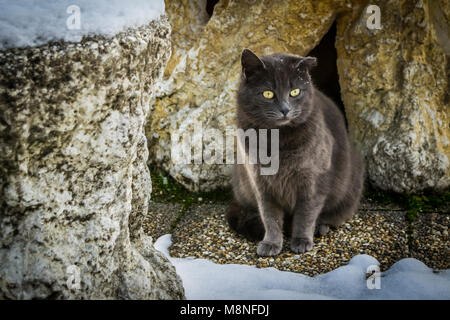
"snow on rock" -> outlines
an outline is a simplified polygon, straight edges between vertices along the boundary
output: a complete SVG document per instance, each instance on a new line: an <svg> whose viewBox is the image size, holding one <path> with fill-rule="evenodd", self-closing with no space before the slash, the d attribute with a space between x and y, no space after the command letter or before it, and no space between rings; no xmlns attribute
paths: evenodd
<svg viewBox="0 0 450 320"><path fill-rule="evenodd" d="M253 266L230 264L223 265L214 263L206 259L182 258L171 258L168 251L171 244L171 235L164 235L155 242L155 248L165 254L175 267L183 282L187 299L321 299L450 299L450 269L434 272L420 261L411 258L403 259L394 264L390 269L380 275L380 289L368 289L366 272L369 266L379 266L378 260L368 255L358 255L352 258L348 265L339 268L327 273L312 277L296 273L280 271L274 268L266 268L260 269Z"/></svg>
<svg viewBox="0 0 450 320"><path fill-rule="evenodd" d="M139 27L157 18L164 13L164 0L158 0L63 0L48 0L44 1L38 0L0 0L0 49L15 47L37 46L52 41L62 40L72 42L79 42L84 35L101 35L109 37L130 27ZM79 20L73 20L74 15L78 14L79 8ZM76 21L80 22L77 28Z"/></svg>

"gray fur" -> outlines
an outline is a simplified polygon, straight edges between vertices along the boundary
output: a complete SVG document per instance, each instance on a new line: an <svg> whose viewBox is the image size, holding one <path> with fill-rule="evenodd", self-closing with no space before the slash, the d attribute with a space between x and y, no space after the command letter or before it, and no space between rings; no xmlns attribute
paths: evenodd
<svg viewBox="0 0 450 320"><path fill-rule="evenodd" d="M336 227L352 217L357 209L363 186L364 174L363 162L360 155L351 143L347 134L344 117L332 101L313 86L309 73L310 69L316 65L315 58L281 54L258 57L247 49L242 52L242 76L237 98L237 127L244 129L279 129L280 142L279 159L280 163L278 173L274 175L259 175L258 165L247 165L235 164L233 171L233 182L234 200L227 213L227 220L233 229L253 240L261 240L258 245L257 253L262 256L277 255L281 250L283 242L283 229L289 226L285 221L292 221L291 230L291 250L300 254L313 248L313 236L316 228L321 235L325 235L331 225ZM271 99L264 98L261 93L266 90L275 92L275 97ZM302 93L296 97L289 96L289 91L300 87ZM281 112L290 109L286 116Z"/></svg>

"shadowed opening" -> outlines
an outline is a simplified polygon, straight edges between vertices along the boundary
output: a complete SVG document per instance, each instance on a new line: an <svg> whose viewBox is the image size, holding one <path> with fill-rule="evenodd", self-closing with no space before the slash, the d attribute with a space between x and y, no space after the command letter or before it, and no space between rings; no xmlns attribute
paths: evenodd
<svg viewBox="0 0 450 320"><path fill-rule="evenodd" d="M345 116L344 104L341 98L339 80L337 68L337 52L335 47L336 29L336 23L335 21L328 31L317 46L309 53L309 56L315 56L318 60L318 66L312 69L311 75L314 83L318 88L335 102Z"/></svg>
<svg viewBox="0 0 450 320"><path fill-rule="evenodd" d="M218 0L207 0L206 5L206 11L209 16L210 17L211 17L214 11L214 6L220 1Z"/></svg>

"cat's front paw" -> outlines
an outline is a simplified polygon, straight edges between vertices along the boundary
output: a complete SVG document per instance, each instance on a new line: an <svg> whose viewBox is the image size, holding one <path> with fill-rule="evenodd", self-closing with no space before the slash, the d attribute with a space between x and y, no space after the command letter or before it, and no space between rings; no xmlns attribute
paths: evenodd
<svg viewBox="0 0 450 320"><path fill-rule="evenodd" d="M281 252L282 244L271 242L260 241L258 244L257 250L257 254L260 256L273 256L278 254Z"/></svg>
<svg viewBox="0 0 450 320"><path fill-rule="evenodd" d="M312 239L300 238L292 238L291 241L291 250L295 253L304 253L311 250L313 247L313 243Z"/></svg>

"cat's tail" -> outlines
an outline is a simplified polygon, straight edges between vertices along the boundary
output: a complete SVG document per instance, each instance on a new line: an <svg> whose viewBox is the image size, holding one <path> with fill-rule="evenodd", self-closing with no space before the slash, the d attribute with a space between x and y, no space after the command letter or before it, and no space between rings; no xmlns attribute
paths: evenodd
<svg viewBox="0 0 450 320"><path fill-rule="evenodd" d="M264 227L260 217L256 209L252 208L245 208L240 205L236 200L233 200L228 209L226 215L226 219L231 228L232 229L243 236L252 241L259 241L263 239L264 235Z"/></svg>

